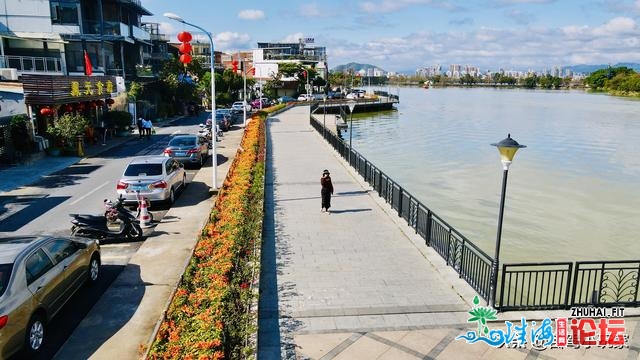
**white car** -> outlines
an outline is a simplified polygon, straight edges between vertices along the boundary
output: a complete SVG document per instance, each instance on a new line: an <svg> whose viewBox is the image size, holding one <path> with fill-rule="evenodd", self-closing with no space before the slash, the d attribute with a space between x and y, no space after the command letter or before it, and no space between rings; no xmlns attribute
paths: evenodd
<svg viewBox="0 0 640 360"><path fill-rule="evenodd" d="M296 99L299 101L308 101L312 100L312 96L308 96L308 94L302 94Z"/></svg>
<svg viewBox="0 0 640 360"><path fill-rule="evenodd" d="M251 105L248 104L243 102L244 101L237 101L239 102L234 102L231 107L231 110L234 112L242 112L245 110L249 113L252 109Z"/></svg>

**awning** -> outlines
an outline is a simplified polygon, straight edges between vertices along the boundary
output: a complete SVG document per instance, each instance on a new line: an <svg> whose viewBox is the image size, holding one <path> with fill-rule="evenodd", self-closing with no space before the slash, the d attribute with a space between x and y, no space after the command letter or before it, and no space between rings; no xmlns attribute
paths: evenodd
<svg viewBox="0 0 640 360"><path fill-rule="evenodd" d="M59 34L54 33L40 32L0 32L0 37L15 39L26 39L47 41L48 42L65 43L65 41L61 38Z"/></svg>

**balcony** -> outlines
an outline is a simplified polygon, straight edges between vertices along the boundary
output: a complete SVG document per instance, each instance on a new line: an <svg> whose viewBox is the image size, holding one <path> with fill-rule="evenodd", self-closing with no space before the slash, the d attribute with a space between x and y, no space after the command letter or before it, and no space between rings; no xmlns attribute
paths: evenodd
<svg viewBox="0 0 640 360"><path fill-rule="evenodd" d="M17 70L17 75L20 76L24 74L39 74L62 75L64 74L61 64L61 59L52 57L40 57L20 56L7 55L3 56L0 56L0 68L13 68Z"/></svg>

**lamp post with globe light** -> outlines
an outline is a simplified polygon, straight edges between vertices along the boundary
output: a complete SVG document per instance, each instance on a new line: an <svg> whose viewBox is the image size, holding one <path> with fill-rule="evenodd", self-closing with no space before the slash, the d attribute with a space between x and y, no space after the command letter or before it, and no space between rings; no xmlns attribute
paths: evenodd
<svg viewBox="0 0 640 360"><path fill-rule="evenodd" d="M503 175L501 195L498 220L495 253L492 265L490 284L489 306L495 307L496 299L497 282L499 261L500 248L502 228L506 189L509 166L510 166L517 150L526 146L520 144L510 137L510 133L506 138L497 143L490 144L498 148L500 154L503 167Z"/></svg>
<svg viewBox="0 0 640 360"><path fill-rule="evenodd" d="M215 125L216 121L215 116L216 109L215 90L215 71L214 64L215 56L213 39L210 33L203 28L194 24L188 22L178 15L167 11L164 16L171 19L199 29L207 35L210 41L211 51L210 61L211 77L211 91L212 129L212 175L213 179L212 190L217 191L217 163L216 142Z"/></svg>

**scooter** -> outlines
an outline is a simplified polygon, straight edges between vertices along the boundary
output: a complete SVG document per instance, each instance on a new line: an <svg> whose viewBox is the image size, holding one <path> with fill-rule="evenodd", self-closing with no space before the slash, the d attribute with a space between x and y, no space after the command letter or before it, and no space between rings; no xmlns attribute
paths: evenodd
<svg viewBox="0 0 640 360"><path fill-rule="evenodd" d="M72 236L79 236L100 239L100 240L115 239L121 239L125 237L131 240L142 241L143 232L136 217L123 207L123 199L119 198L112 206L107 204L108 200L105 200L105 204L108 208L105 212L105 216L98 216L73 214L71 233ZM111 230L108 225L111 221L117 219L119 225L118 230Z"/></svg>

